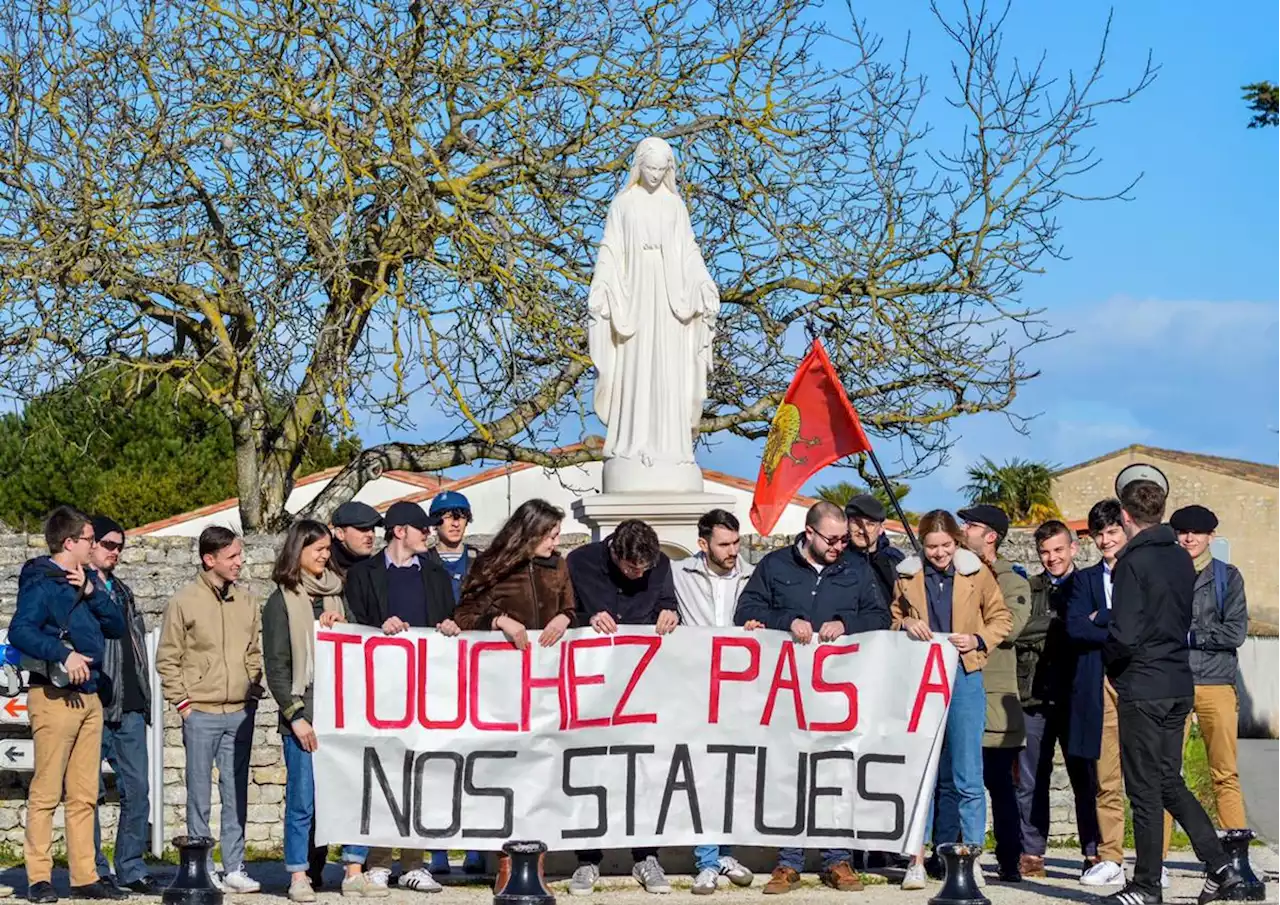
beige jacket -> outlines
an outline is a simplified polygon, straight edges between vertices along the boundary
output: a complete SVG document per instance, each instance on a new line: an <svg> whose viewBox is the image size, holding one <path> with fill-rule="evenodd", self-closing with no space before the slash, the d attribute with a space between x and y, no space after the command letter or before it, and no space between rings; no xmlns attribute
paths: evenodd
<svg viewBox="0 0 1280 905"><path fill-rule="evenodd" d="M223 600L203 570L199 577L176 593L166 606L156 657L156 670L161 679L164 698L181 710L188 705L195 710L213 713L231 713L244 709L246 702L260 698L263 663L260 639L261 611L258 601L244 588L233 586L229 595Z"/></svg>
<svg viewBox="0 0 1280 905"><path fill-rule="evenodd" d="M967 673L981 670L986 666L989 652L996 650L1012 629L1012 617L1004 602L995 577L976 555L966 549L957 549L954 559L955 570L952 599L952 633L973 634L983 639L986 650L974 650L961 656ZM919 556L908 556L897 568L898 574L895 598L891 608L893 629L900 629L904 618L910 617L928 620L929 614L922 561Z"/></svg>

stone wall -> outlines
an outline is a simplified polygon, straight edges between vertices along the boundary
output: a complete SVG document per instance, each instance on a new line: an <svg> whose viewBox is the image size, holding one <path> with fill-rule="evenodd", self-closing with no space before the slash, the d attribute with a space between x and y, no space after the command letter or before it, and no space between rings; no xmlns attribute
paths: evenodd
<svg viewBox="0 0 1280 905"><path fill-rule="evenodd" d="M124 550L118 574L130 584L150 629L158 627L166 601L177 589L194 578L197 560L194 539L145 537L130 541ZM285 779L275 703L268 696L258 709L251 762L247 839L250 849L278 850L282 844L284 783ZM167 706L163 729L165 738L163 799L166 807L166 837L173 837L185 823L184 759L180 717ZM45 552L42 536L0 534L0 625L7 625L15 604L18 575L23 561ZM25 817L26 784L30 774L0 771L0 843L20 848ZM243 581L263 599L271 591L269 577L278 539L272 536L247 536ZM1053 835L1074 836L1070 791L1061 768L1052 780ZM1009 556L1027 564L1029 572L1040 571L1027 532L1014 531L1006 542ZM753 539L746 553L751 560L791 541L788 537ZM105 839L113 839L117 813L113 793L109 793L108 803L100 810ZM562 550L586 542L585 536L569 535L562 537ZM54 828L60 845L63 818L59 809ZM15 727L5 735L29 737L22 727ZM213 820L216 829L219 812L215 785ZM1080 564L1090 562L1091 548L1087 545ZM488 538L478 537L472 540L482 546Z"/></svg>

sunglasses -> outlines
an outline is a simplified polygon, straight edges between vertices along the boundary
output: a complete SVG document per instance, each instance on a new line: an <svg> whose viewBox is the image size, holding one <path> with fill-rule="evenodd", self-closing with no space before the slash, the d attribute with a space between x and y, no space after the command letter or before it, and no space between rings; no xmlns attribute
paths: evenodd
<svg viewBox="0 0 1280 905"><path fill-rule="evenodd" d="M120 552L124 547L124 542L108 541L102 541L97 545L110 552Z"/></svg>
<svg viewBox="0 0 1280 905"><path fill-rule="evenodd" d="M822 540L830 547L838 547L846 545L848 541L847 535L840 535L826 536L814 530L814 535Z"/></svg>

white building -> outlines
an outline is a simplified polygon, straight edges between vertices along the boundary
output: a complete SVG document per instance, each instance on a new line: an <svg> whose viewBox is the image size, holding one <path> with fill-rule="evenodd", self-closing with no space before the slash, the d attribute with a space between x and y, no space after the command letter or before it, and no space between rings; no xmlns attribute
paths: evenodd
<svg viewBox="0 0 1280 905"><path fill-rule="evenodd" d="M393 471L363 486L354 499L367 503L384 512L392 503L403 500L421 504L425 510L436 493L446 489L462 492L471 504L474 520L470 530L476 534L493 535L519 504L531 498L542 498L566 511L563 534L590 534L590 529L572 516L572 503L580 497L601 492L602 462L594 462L555 470L524 463L506 463L457 480ZM131 536L198 536L204 528L218 524L240 532L238 501L234 498L130 530ZM734 501L732 510L741 522L744 534L756 534L749 517L755 482L704 468L704 493L729 495ZM296 513L317 496L340 469L334 468L299 479L285 506L290 513ZM807 509L817 500L797 494L772 532L779 535L793 535L802 532Z"/></svg>

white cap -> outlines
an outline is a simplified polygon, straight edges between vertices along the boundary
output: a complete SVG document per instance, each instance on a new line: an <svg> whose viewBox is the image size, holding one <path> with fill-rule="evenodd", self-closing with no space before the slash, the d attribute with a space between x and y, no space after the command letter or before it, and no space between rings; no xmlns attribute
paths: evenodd
<svg viewBox="0 0 1280 905"><path fill-rule="evenodd" d="M1167 496L1169 489L1169 484L1167 478L1162 471L1155 466L1147 463L1134 463L1121 470L1115 480L1115 491L1118 498L1125 487L1134 481L1143 480L1152 482L1158 485Z"/></svg>

